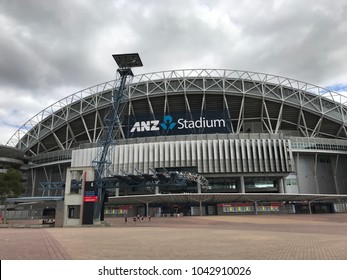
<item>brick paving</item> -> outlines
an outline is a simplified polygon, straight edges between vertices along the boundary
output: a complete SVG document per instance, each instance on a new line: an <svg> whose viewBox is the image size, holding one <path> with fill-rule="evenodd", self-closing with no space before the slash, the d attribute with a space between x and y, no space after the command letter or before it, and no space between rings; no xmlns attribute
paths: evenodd
<svg viewBox="0 0 347 280"><path fill-rule="evenodd" d="M210 260L234 259L241 260L336 260L347 260L347 214L329 214L321 215L221 216L152 218L151 223L146 219L142 222L133 223L129 218L127 225L122 218L107 219L111 227L48 228L0 228L0 259L52 259L103 260L122 259L126 260L149 259L173 260L177 259Z"/></svg>
<svg viewBox="0 0 347 280"><path fill-rule="evenodd" d="M59 242L49 232L44 229L16 228L0 228L0 260L57 260L72 259Z"/></svg>

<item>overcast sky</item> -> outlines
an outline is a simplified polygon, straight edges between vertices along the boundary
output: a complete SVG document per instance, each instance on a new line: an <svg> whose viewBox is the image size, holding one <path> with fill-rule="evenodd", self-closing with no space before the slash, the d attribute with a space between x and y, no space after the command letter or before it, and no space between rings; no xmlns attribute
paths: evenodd
<svg viewBox="0 0 347 280"><path fill-rule="evenodd" d="M283 1L257 0L193 0L78 0L49 1L45 0L0 0L0 143L5 144L16 130L41 110L62 98L83 89L115 78L116 66L111 54L139 52L145 67L134 69L135 74L157 71L190 68L217 68L255 71L288 77L334 89L346 94L347 88L347 0L287 0Z"/></svg>

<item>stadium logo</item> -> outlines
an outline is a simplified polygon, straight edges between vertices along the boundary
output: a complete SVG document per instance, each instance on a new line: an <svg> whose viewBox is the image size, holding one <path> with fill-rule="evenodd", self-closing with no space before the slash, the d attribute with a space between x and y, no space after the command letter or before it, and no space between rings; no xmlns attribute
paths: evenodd
<svg viewBox="0 0 347 280"><path fill-rule="evenodd" d="M172 130L176 125L175 121L174 123L172 117L169 115L168 115L164 117L164 121L165 122L161 123L161 127L165 130L167 131L168 130Z"/></svg>
<svg viewBox="0 0 347 280"><path fill-rule="evenodd" d="M137 132L152 131L157 131L159 130L159 126L158 126L160 121L158 120L155 120L151 121L145 121L137 122L135 123L130 131L131 133L135 131L136 130Z"/></svg>
<svg viewBox="0 0 347 280"><path fill-rule="evenodd" d="M177 126L178 131L182 129L208 128L225 127L225 119L211 119L209 120L204 117L200 117L200 118L194 121L181 118L177 120L177 123L173 122L173 118L169 115L164 117L162 124L159 120L146 121L136 122L133 126L130 131L131 133L135 132L155 131L159 131L160 127L166 131L173 130Z"/></svg>

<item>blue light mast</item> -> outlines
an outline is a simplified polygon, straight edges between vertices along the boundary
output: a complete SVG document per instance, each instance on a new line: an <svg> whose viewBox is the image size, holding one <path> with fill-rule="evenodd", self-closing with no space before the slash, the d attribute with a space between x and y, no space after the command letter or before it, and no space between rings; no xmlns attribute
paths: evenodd
<svg viewBox="0 0 347 280"><path fill-rule="evenodd" d="M105 178L111 174L109 168L111 164L110 155L110 149L116 145L117 132L121 125L119 117L121 102L123 105L128 101L128 97L126 94L126 85L128 78L133 77L132 67L142 67L143 65L138 53L132 53L130 54L116 54L112 55L114 59L119 67L117 71L120 76L120 81L119 86L115 85L112 90L112 103L109 111L104 119L105 129L100 141L99 142L100 146L98 155L96 160L93 161L93 165L95 169L95 177L94 182L97 192L98 200L95 206L94 218L102 220L104 219L103 210L103 206L105 202L105 197L107 185Z"/></svg>

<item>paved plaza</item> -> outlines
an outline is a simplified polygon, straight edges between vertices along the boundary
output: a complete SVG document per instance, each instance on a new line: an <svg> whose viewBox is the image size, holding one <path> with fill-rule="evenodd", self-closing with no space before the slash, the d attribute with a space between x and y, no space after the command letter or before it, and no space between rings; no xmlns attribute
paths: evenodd
<svg viewBox="0 0 347 280"><path fill-rule="evenodd" d="M108 219L110 227L46 228L20 228L16 227L0 228L0 259L4 260L8 259L15 260L22 259L27 260L48 259L105 260L119 259L128 260L151 260L155 259L164 260L188 259L199 260L225 260L229 259L246 260L326 260L347 260L347 214L324 214L318 215L223 216L152 218L150 222L147 218L140 222L134 222L129 218L125 225L123 218L116 218ZM20 221L9 221L14 224Z"/></svg>

